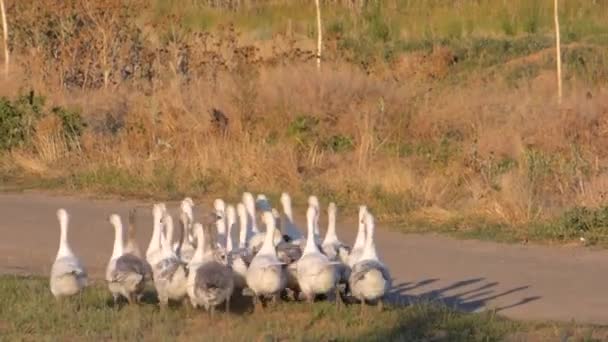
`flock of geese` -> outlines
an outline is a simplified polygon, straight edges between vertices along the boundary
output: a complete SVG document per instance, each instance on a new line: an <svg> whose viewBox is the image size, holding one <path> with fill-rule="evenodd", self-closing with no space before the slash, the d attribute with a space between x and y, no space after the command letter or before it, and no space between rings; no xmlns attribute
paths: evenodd
<svg viewBox="0 0 608 342"><path fill-rule="evenodd" d="M217 307L223 304L229 312L232 295L238 293L252 296L256 310L265 299L274 302L281 297L312 302L320 296L340 302L342 298L354 298L362 304L375 301L380 306L391 285L389 270L378 258L374 242L374 218L365 205L359 207L357 236L352 249L338 238L336 230L336 204L330 203L328 209L328 225L325 237L321 240L319 228L320 205L316 196L309 196L306 214L306 237L302 234L294 221L290 195L283 193L280 199L283 211L283 218L264 195L258 195L255 200L251 193L245 192L236 207L218 199L214 201L214 209L195 222L193 213L194 201L188 197L181 201L177 225L163 203L153 204L153 225L151 238L144 256L135 240L135 210L130 211L125 244L122 221L118 214L110 214L109 221L114 229L115 237L112 253L106 269L106 281L115 303L123 296L130 304L140 302L146 284L153 282L161 308L166 307L170 301L191 303L194 308L203 307L212 314ZM51 270L50 289L56 299L80 294L87 285L87 273L80 260L71 250L68 243L68 213L63 209L58 209L57 214L61 231L59 249ZM232 232L239 229L238 242L233 241ZM261 225L257 223L256 210L261 211Z"/></svg>

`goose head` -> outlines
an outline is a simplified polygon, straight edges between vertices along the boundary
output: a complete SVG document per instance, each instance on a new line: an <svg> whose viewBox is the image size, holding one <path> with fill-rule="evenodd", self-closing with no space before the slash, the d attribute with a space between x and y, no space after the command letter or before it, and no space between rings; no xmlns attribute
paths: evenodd
<svg viewBox="0 0 608 342"><path fill-rule="evenodd" d="M115 230L122 229L122 224L120 216L117 214L111 214L108 219L110 223L113 227Z"/></svg>
<svg viewBox="0 0 608 342"><path fill-rule="evenodd" d="M165 205L161 203L158 203L153 205L153 217L155 222L160 222L160 221L162 218L163 213L167 210L166 209Z"/></svg>
<svg viewBox="0 0 608 342"><path fill-rule="evenodd" d="M311 195L310 197L309 195L308 202L309 206L312 206L316 208L317 210L318 211L320 207L320 203L317 196Z"/></svg>
<svg viewBox="0 0 608 342"><path fill-rule="evenodd" d="M187 197L180 203L180 207L181 211L185 213L190 221L194 220L193 219L193 208L194 204L191 198Z"/></svg>
<svg viewBox="0 0 608 342"><path fill-rule="evenodd" d="M67 227L69 216L66 210L62 208L61 208L57 210L56 214L61 227Z"/></svg>

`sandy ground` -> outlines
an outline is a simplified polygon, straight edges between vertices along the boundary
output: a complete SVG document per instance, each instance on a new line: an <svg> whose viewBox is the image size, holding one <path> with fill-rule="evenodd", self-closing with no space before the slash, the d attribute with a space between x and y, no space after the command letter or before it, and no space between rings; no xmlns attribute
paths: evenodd
<svg viewBox="0 0 608 342"><path fill-rule="evenodd" d="M569 321L607 325L608 321L608 251L594 251L580 247L559 247L511 245L486 242L453 239L445 236L404 234L380 227L377 231L376 244L381 259L389 266L393 279L392 301L407 303L422 300L440 300L466 311L473 312L489 309L497 310L500 314L515 319ZM120 213L126 223L128 210L134 206L138 207L138 237L141 249L145 251L152 227L151 204L142 202L114 200L95 200L73 197L60 197L34 193L30 194L0 194L0 213L4 219L0 220L0 272L15 274L48 274L58 246L59 230L55 212L60 207L67 209L71 216L69 238L72 249L81 257L92 276L102 278L112 248L113 231L107 220L110 213ZM338 224L338 234L345 242L352 243L356 230L355 224ZM352 218L342 218L339 222L355 222ZM173 211L177 208L177 203L167 203Z"/></svg>

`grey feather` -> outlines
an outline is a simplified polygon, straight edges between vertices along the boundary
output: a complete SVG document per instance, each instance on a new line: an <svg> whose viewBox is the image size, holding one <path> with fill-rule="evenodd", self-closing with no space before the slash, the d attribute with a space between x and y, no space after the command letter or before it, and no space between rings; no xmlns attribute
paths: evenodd
<svg viewBox="0 0 608 342"><path fill-rule="evenodd" d="M356 282L362 280L365 276L370 270L375 269L379 270L382 274L383 278L390 280L391 278L387 268L381 263L375 260L365 260L354 265L351 272L350 277L350 282Z"/></svg>
<svg viewBox="0 0 608 342"><path fill-rule="evenodd" d="M196 288L201 290L222 289L232 287L233 277L231 269L219 262L213 261L204 264L196 270L195 283Z"/></svg>

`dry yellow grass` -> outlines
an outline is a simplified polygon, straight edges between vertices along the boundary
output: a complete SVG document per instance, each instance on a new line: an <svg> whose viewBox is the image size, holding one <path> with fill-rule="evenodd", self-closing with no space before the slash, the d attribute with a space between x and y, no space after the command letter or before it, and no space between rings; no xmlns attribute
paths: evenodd
<svg viewBox="0 0 608 342"><path fill-rule="evenodd" d="M274 194L287 190L302 198L311 192L348 206L365 201L384 220L424 219L436 224L467 216L482 216L514 226L554 217L576 205L598 206L605 205L608 149L608 95L603 78L593 82L566 68L566 93L562 107L556 105L554 76L542 35L527 37L488 38L487 45L498 44L496 50L460 52L474 43L464 40L459 47L434 41L434 48L403 51L384 62L376 56L363 67L349 50L339 50L344 41L329 33L325 49L327 58L319 75L307 47L314 46L306 35L277 33L272 39L254 39L254 32L241 33L231 25L205 32L187 27L187 12L159 20L147 3L135 1L128 7L106 0L86 9L64 3L55 15L75 15L87 24L80 31L64 23L71 35L55 40L44 36L43 16L53 2L49 0L34 6L19 5L23 12L15 14L15 61L22 61L10 79L0 81L0 94L13 98L22 90L34 89L48 97L48 106L79 107L87 125L75 145L66 140L61 123L51 114L36 123L31 144L13 148L3 161L3 174L31 173L76 188L141 195L164 196L234 194L246 189ZM598 53L579 57L590 60L605 53L605 46L566 46L565 53ZM503 47L524 44L521 51L503 57ZM102 34L123 38L110 46ZM134 8L142 13L134 19L124 15ZM226 120L212 117L214 108L222 112ZM25 39L28 26L35 29L30 41ZM99 27L99 18L109 19L107 27Z"/></svg>

